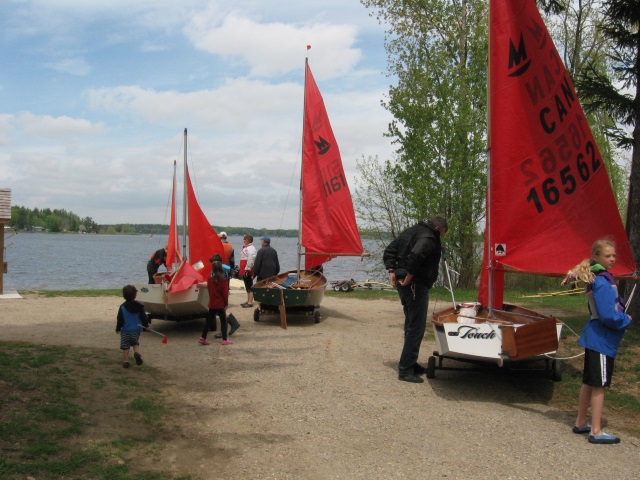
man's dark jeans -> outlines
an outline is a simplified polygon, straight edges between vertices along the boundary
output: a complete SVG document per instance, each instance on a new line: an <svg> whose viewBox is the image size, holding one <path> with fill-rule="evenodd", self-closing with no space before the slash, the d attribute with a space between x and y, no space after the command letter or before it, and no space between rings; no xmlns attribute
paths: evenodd
<svg viewBox="0 0 640 480"><path fill-rule="evenodd" d="M399 373L401 375L413 373L413 369L418 359L420 347L425 333L427 313L429 297L429 289L425 284L419 283L412 283L407 286L401 286L397 282L396 287L398 291L403 308L405 318L404 333L404 345L398 367Z"/></svg>

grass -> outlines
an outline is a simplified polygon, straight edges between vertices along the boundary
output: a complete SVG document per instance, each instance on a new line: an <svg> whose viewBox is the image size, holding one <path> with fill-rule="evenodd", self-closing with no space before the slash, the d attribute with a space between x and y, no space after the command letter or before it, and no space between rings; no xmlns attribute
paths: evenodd
<svg viewBox="0 0 640 480"><path fill-rule="evenodd" d="M9 342L0 342L0 387L3 393L0 399L0 478L9 480L29 477L41 479L67 478L133 480L160 480L176 478L168 472L149 470L140 467L136 458L152 449L160 450L167 441L163 426L167 413L163 407L161 387L156 380L151 367L145 367L149 374L137 376L134 382L121 382L122 369L116 369L110 353L72 347L51 346Z"/></svg>

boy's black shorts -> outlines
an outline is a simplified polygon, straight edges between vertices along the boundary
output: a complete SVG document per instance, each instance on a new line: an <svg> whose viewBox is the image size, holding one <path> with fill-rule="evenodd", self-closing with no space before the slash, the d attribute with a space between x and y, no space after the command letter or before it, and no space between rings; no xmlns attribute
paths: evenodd
<svg viewBox="0 0 640 480"><path fill-rule="evenodd" d="M606 387L610 386L613 373L614 363L614 358L593 350L585 349L584 366L582 383L586 384L593 387Z"/></svg>

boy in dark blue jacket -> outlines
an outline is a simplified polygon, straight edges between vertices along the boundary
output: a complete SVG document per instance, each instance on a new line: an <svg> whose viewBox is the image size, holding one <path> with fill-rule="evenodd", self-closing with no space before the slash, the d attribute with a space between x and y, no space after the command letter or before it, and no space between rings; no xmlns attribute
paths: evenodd
<svg viewBox="0 0 640 480"><path fill-rule="evenodd" d="M142 365L143 361L139 351L139 337L142 330L149 330L149 322L143 305L135 300L137 293L136 288L132 285L126 285L122 290L125 301L119 308L117 318L116 333L120 333L121 337L120 345L123 355L123 368L129 368L129 358L130 348L133 347L135 361L137 365Z"/></svg>

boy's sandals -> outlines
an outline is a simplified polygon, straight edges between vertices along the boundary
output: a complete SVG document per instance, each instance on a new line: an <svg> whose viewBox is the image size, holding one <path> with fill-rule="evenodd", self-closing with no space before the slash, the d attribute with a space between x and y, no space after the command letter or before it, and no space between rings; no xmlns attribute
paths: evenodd
<svg viewBox="0 0 640 480"><path fill-rule="evenodd" d="M573 433L578 434L585 434L590 433L591 429L591 426L592 425L588 424L584 426L580 426L574 425L572 429Z"/></svg>
<svg viewBox="0 0 640 480"><path fill-rule="evenodd" d="M620 443L620 438L602 432L601 434L597 435L589 435L589 440L588 438L589 443L598 444L616 444Z"/></svg>
<svg viewBox="0 0 640 480"><path fill-rule="evenodd" d="M240 307L245 308L249 308L253 307L253 304L252 303L250 304L246 302L240 305L242 306Z"/></svg>
<svg viewBox="0 0 640 480"><path fill-rule="evenodd" d="M143 361L141 355L138 353L134 353L134 356L136 364L137 365L139 366L143 364Z"/></svg>
<svg viewBox="0 0 640 480"><path fill-rule="evenodd" d="M129 368L129 362L123 362L122 366L124 367L122 368Z"/></svg>

